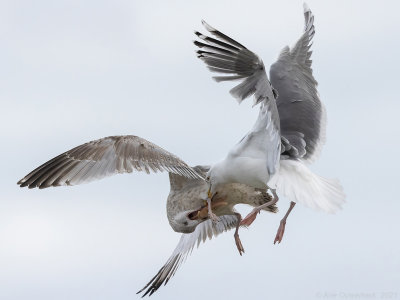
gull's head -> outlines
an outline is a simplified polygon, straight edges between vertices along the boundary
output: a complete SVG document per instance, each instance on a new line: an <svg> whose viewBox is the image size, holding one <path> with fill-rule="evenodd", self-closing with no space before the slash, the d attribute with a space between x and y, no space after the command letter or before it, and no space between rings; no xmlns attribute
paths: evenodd
<svg viewBox="0 0 400 300"><path fill-rule="evenodd" d="M183 211L185 212L178 213L170 222L170 224L175 231L185 233L192 233L200 222L200 220L191 220L189 217L192 212L190 211Z"/></svg>
<svg viewBox="0 0 400 300"><path fill-rule="evenodd" d="M202 200L202 205L194 210L188 210L181 212L177 213L175 216L170 219L170 224L173 229L178 232L187 233L191 233L196 229L197 225L209 219L208 208L208 204L206 200ZM224 198L217 196L211 204L211 208L218 216L228 204ZM222 211L220 210L222 207Z"/></svg>
<svg viewBox="0 0 400 300"><path fill-rule="evenodd" d="M174 231L185 233L192 233L195 229L198 224L206 220L208 216L206 206L203 206L196 210L184 211L177 214L170 220L170 224Z"/></svg>

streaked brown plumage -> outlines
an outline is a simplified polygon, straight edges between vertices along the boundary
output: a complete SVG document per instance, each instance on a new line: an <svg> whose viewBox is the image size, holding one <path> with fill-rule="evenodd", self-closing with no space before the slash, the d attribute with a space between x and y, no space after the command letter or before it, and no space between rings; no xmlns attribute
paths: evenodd
<svg viewBox="0 0 400 300"><path fill-rule="evenodd" d="M31 172L18 182L21 187L38 188L47 188L52 186L75 185L117 174L135 171L155 172L168 170L171 188L167 201L167 215L170 225L175 231L183 233L179 243L169 259L153 279L141 291L146 290L144 295L154 293L162 284L167 282L175 273L179 266L191 251L195 245L232 228L238 228L240 219L233 206L240 203L257 206L270 200L270 196L264 191L241 184L229 184L221 186L218 190L218 196L213 200L215 205L215 212L220 218L219 222L215 223L208 219L207 208L204 203L208 187L204 178L209 168L208 166L197 166L192 168L176 156L156 145L140 137L130 135L126 136L112 136L92 141L76 147L48 161ZM274 205L265 209L271 212L278 211ZM190 213L196 217L189 218ZM201 214L196 212L202 210Z"/></svg>

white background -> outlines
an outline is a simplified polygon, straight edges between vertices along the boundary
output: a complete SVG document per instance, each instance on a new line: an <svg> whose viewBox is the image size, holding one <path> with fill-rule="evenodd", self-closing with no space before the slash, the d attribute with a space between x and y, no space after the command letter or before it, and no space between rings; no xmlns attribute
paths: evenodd
<svg viewBox="0 0 400 300"><path fill-rule="evenodd" d="M164 174L150 175L140 174L120 175L87 185L36 190L20 189L15 183L34 168L56 155L84 142L110 135L133 134L143 137L174 153L192 165L213 163L222 158L253 124L258 110L251 108L251 100L239 106L228 94L231 84L218 84L210 79L212 75L194 55L193 29L201 29L201 18L233 37L261 56L267 66L273 63L284 46L295 42L303 30L302 1L2 1L0 5L0 132L1 136L0 211L0 299L138 299L136 293L158 270L169 256L180 237L169 227L165 212L165 202L169 189L168 175ZM288 199L280 199L278 215L262 213L249 230L242 230L241 236L246 252L242 258L238 254L230 232L196 249L173 279L154 295L154 299L212 299L223 297L234 299L348 299L373 295L377 300L387 295L400 300L400 254L398 178L400 137L399 114L399 66L400 6L397 1L308 1L315 16L316 33L313 48L313 68L328 115L327 142L320 158L311 168L320 175L340 178L347 195L347 204L336 216L319 213L298 205L289 218L284 239L280 245L272 245L276 230L289 204ZM244 214L250 209L239 207Z"/></svg>

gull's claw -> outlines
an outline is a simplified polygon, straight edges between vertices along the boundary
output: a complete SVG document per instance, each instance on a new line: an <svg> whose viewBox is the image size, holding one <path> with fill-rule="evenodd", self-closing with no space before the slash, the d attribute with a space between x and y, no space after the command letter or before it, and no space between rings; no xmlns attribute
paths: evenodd
<svg viewBox="0 0 400 300"><path fill-rule="evenodd" d="M215 223L219 222L219 217L210 210L208 210L208 215L209 219L211 219L213 223Z"/></svg>
<svg viewBox="0 0 400 300"><path fill-rule="evenodd" d="M236 245L240 255L242 256L242 252L243 254L245 251L242 244L240 239L239 237L239 233L238 233L241 222L242 217L241 216L239 213L235 212L235 216L236 215L238 220L237 222L236 229L234 235Z"/></svg>
<svg viewBox="0 0 400 300"><path fill-rule="evenodd" d="M275 245L277 241L278 243L278 244L282 241L285 230L286 221L282 220L280 223L280 225L277 231L276 237L275 238L274 243Z"/></svg>
<svg viewBox="0 0 400 300"><path fill-rule="evenodd" d="M287 218L294 207L296 203L292 201L291 200L290 206L283 219L280 221L280 225L277 231L276 237L275 238L274 243L275 245L277 241L278 243L278 244L282 241L285 230L286 222Z"/></svg>
<svg viewBox="0 0 400 300"><path fill-rule="evenodd" d="M236 245L240 255L242 256L242 253L246 252L245 251L242 244L238 234L235 234L234 236Z"/></svg>

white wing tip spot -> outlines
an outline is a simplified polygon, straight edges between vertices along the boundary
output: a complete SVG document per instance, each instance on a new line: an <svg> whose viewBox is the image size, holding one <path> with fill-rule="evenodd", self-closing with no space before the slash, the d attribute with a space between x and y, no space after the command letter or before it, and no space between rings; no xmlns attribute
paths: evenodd
<svg viewBox="0 0 400 300"><path fill-rule="evenodd" d="M308 4L304 2L303 4L304 12L305 13L311 11L308 5L306 5Z"/></svg>
<svg viewBox="0 0 400 300"><path fill-rule="evenodd" d="M202 24L206 29L206 30L210 32L214 31L216 30L205 21L203 19L202 22L201 20Z"/></svg>

